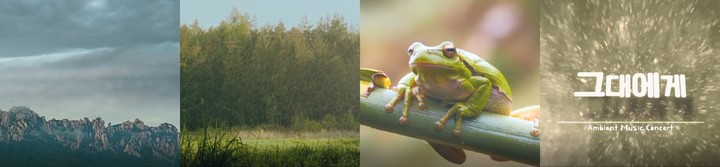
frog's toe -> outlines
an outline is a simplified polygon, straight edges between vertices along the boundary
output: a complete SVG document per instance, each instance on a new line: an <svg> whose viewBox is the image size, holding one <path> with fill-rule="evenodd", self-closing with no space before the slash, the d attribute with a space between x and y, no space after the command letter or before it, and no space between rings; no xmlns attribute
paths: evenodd
<svg viewBox="0 0 720 167"><path fill-rule="evenodd" d="M453 131L453 135L456 137L460 136L460 129L454 129Z"/></svg>
<svg viewBox="0 0 720 167"><path fill-rule="evenodd" d="M421 110L425 110L426 108L426 107L425 103L419 103L419 109Z"/></svg>
<svg viewBox="0 0 720 167"><path fill-rule="evenodd" d="M403 125L407 125L409 121L407 117L401 116L399 120L400 124Z"/></svg>
<svg viewBox="0 0 720 167"><path fill-rule="evenodd" d="M530 134L534 137L539 137L540 133L539 135L539 129L535 128L534 127Z"/></svg>
<svg viewBox="0 0 720 167"><path fill-rule="evenodd" d="M386 112L391 113L389 112L393 112L394 106L393 106L389 104L385 106L385 108Z"/></svg>
<svg viewBox="0 0 720 167"><path fill-rule="evenodd" d="M444 123L443 125L440 121L436 121L438 122L435 122L436 128L438 130L442 130L444 127Z"/></svg>

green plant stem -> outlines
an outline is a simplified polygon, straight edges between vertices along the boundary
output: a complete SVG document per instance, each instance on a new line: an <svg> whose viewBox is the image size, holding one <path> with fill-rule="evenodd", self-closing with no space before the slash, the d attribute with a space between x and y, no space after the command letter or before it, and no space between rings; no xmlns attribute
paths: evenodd
<svg viewBox="0 0 720 167"><path fill-rule="evenodd" d="M457 138L451 134L455 124L453 116L442 130L437 130L435 124L449 109L449 107L441 106L439 101L432 99L426 99L426 110L419 110L415 99L409 111L409 122L406 126L399 123L399 119L405 106L400 102L391 113L386 112L385 105L396 96L396 92L386 89L377 89L368 97L360 97L360 118L361 124L380 130L451 146L486 154L495 157L519 162L531 165L539 165L539 155L540 141L538 137L533 137L530 133L534 126L533 122L508 116L485 112L481 113L479 117L463 119L461 133Z"/></svg>

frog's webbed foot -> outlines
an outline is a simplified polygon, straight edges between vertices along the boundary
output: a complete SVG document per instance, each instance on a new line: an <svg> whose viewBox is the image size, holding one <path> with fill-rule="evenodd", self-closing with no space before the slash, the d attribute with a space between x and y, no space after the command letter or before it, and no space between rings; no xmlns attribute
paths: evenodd
<svg viewBox="0 0 720 167"><path fill-rule="evenodd" d="M389 104L388 103L385 107L386 112L390 113L393 112L394 108L394 106Z"/></svg>
<svg viewBox="0 0 720 167"><path fill-rule="evenodd" d="M388 113L393 112L394 108L400 100L404 99L406 94L404 93L406 92L408 88L403 86L399 86L401 87L397 88L398 90L397 96L392 99L385 107L385 108Z"/></svg>
<svg viewBox="0 0 720 167"><path fill-rule="evenodd" d="M455 126L452 132L454 136L458 137L461 133L462 121L463 117L469 117L476 116L478 113L472 111L466 104L462 102L458 102L448 111L446 115L441 118L440 120L435 123L438 130L440 130L444 128L444 126L451 116L455 115L456 116L455 121Z"/></svg>
<svg viewBox="0 0 720 167"><path fill-rule="evenodd" d="M438 129L443 127L439 125L444 125L449 118L454 115L456 116L455 121L455 126L453 130L453 135L457 137L461 134L462 120L465 117L477 117L482 111L485 107L489 100L491 100L492 84L489 79L479 76L475 76L461 83L461 87L471 88L475 90L471 96L464 102L456 102L453 106L439 122L438 125Z"/></svg>
<svg viewBox="0 0 720 167"><path fill-rule="evenodd" d="M401 117L399 119L399 123L402 125L407 125L409 122L408 116L409 114L409 110L412 105L411 105L413 97L414 96L416 97L421 105L422 106L424 106L424 101L422 97L422 93L414 93L417 92L417 87L404 87L404 94L405 92L404 98L405 96L404 103L405 107L403 108L403 112Z"/></svg>
<svg viewBox="0 0 720 167"><path fill-rule="evenodd" d="M448 112L442 119L436 122L435 121L435 125L437 130L441 130L443 129L445 124L449 118L450 112L456 112L453 110L457 110L457 108L453 107ZM453 101L447 101L443 100L440 105L443 106L453 105L454 107L455 102Z"/></svg>
<svg viewBox="0 0 720 167"><path fill-rule="evenodd" d="M444 123L441 123L441 121L437 121L436 123L435 121L436 129L438 130L442 130L444 127Z"/></svg>
<svg viewBox="0 0 720 167"><path fill-rule="evenodd" d="M442 117L439 121L435 122L436 128L437 130L441 130L445 127L444 126L451 116L455 114L461 106L457 104L462 104L460 103L456 103L446 114L446 115Z"/></svg>
<svg viewBox="0 0 720 167"><path fill-rule="evenodd" d="M392 112L399 101L403 100L404 102L405 107L403 108L403 112L401 117L399 119L400 124L404 125L408 124L408 116L409 108L411 105L413 95L413 91L410 87L406 86L399 86L398 89L398 94L390 103L385 106L387 112Z"/></svg>
<svg viewBox="0 0 720 167"><path fill-rule="evenodd" d="M402 115L399 119L400 124L403 125L407 125L409 121L407 117L403 116Z"/></svg>
<svg viewBox="0 0 720 167"><path fill-rule="evenodd" d="M461 128L457 127L453 130L453 135L457 137L458 136L460 136L460 129Z"/></svg>
<svg viewBox="0 0 720 167"><path fill-rule="evenodd" d="M461 107L458 109L458 113L456 114L456 118L455 123L456 123L455 127L453 131L453 135L457 137L458 135L459 137L461 132L460 132L462 125L461 127L463 117L467 117L472 115L476 113L474 113L467 107Z"/></svg>

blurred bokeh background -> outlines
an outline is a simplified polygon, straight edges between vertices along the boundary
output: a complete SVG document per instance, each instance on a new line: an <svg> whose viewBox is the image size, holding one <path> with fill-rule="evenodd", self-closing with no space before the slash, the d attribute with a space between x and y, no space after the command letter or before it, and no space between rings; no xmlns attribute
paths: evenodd
<svg viewBox="0 0 720 167"><path fill-rule="evenodd" d="M410 72L408 64L409 58L406 52L408 46L417 40L429 46L437 45L444 41L453 41L457 47L479 55L502 71L507 78L513 92L513 108L539 104L539 58L537 1L503 0L478 0L456 1L411 0L361 0L361 46L360 67L378 69L388 74L394 85L404 75ZM440 157L425 141L361 126L361 166L448 166L453 164ZM513 161L503 162L494 161L484 154L466 151L468 157L463 166L527 166Z"/></svg>

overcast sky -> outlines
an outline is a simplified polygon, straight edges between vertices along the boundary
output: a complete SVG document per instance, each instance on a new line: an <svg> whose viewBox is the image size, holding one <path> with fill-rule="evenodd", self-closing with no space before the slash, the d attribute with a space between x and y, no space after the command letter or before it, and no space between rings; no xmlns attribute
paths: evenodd
<svg viewBox="0 0 720 167"><path fill-rule="evenodd" d="M206 0L181 0L181 21L185 24L192 24L196 18L200 25L205 28L217 25L231 13L234 6L242 13L247 13L255 17L258 25L275 24L282 20L287 27L296 26L305 15L313 24L321 17L325 18L329 14L338 14L343 16L346 22L355 27L359 27L360 17L360 0L214 0L210 1Z"/></svg>
<svg viewBox="0 0 720 167"><path fill-rule="evenodd" d="M13 106L20 105L27 106L47 118L74 119L102 117L107 122L114 124L139 118L149 125L155 126L167 122L179 127L179 5L178 0L55 0L39 1L17 0L1 0L0 5L0 74L0 109L7 111Z"/></svg>

